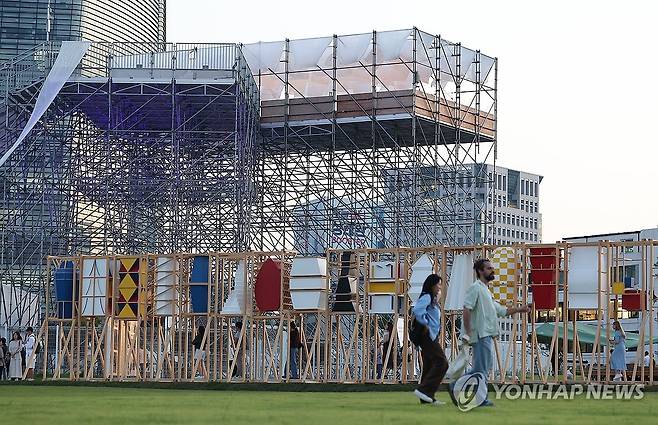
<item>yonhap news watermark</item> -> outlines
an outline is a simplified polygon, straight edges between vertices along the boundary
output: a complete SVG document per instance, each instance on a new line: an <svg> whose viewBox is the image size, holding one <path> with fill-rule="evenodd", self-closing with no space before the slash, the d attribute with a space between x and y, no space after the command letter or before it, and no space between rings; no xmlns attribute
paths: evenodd
<svg viewBox="0 0 658 425"><path fill-rule="evenodd" d="M492 384L496 399L500 399L519 400L517 399L546 400L551 399L556 400L560 399L569 400L579 397L585 397L586 399L603 400L640 400L644 398L644 384L638 384L619 385L609 384L543 384Z"/></svg>

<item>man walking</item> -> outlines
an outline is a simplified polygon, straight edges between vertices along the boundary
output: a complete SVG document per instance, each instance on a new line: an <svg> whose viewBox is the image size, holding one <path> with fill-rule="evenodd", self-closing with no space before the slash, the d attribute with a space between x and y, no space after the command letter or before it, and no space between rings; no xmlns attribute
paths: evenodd
<svg viewBox="0 0 658 425"><path fill-rule="evenodd" d="M478 259L474 264L474 270L478 279L465 291L461 337L473 347L473 365L468 374L481 373L484 377L484 385L492 367L493 359L493 338L498 337L500 327L497 318L507 316L517 313L526 313L530 311L529 306L506 308L494 300L488 286L495 278L495 271L491 262L487 259ZM493 402L486 398L479 406L493 406ZM450 395L453 402L457 405L451 385Z"/></svg>
<svg viewBox="0 0 658 425"><path fill-rule="evenodd" d="M296 325L294 321L289 325L291 326L290 335L289 341L290 341L290 375L291 379L299 379L298 368L298 358L299 350L302 346L301 341L299 330Z"/></svg>

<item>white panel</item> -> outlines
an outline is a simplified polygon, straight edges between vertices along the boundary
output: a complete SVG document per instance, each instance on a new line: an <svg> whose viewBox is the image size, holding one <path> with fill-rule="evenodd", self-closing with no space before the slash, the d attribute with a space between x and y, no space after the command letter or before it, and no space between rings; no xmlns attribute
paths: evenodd
<svg viewBox="0 0 658 425"><path fill-rule="evenodd" d="M372 295L368 298L370 298L369 312L374 313L385 314L394 312L394 295Z"/></svg>
<svg viewBox="0 0 658 425"><path fill-rule="evenodd" d="M568 293L568 303L569 309L576 310L574 309L579 309L583 310L588 309L597 309L599 306L596 293ZM605 309L605 299L604 294L598 294L599 298L601 298L601 308Z"/></svg>
<svg viewBox="0 0 658 425"><path fill-rule="evenodd" d="M342 36L338 37L337 52L337 66L340 67L358 64L360 60L361 60L372 55L371 47L372 34L368 33L364 34L360 34L347 36Z"/></svg>
<svg viewBox="0 0 658 425"><path fill-rule="evenodd" d="M291 276L326 276L326 272L327 268L326 263L326 258L312 257L297 257L293 259L291 272Z"/></svg>
<svg viewBox="0 0 658 425"><path fill-rule="evenodd" d="M412 272L409 281L409 288L407 293L413 304L416 302L422 291L423 284L428 275L433 274L433 265L432 261L428 255L424 253L411 267Z"/></svg>
<svg viewBox="0 0 658 425"><path fill-rule="evenodd" d="M91 44L87 41L77 42L63 41L56 59L41 88L33 111L24 128L16 141L11 147L0 159L0 167L4 164L9 157L27 136L46 111L61 89L78 65Z"/></svg>
<svg viewBox="0 0 658 425"><path fill-rule="evenodd" d="M407 39L411 34L411 30L398 30L396 31L391 31L379 32L376 34L377 56L377 62L380 63L389 61L393 61L401 56L403 46L404 46Z"/></svg>
<svg viewBox="0 0 658 425"><path fill-rule="evenodd" d="M326 290L327 284L326 277L320 277L291 277L289 282L289 286L291 290L300 289L322 289Z"/></svg>
<svg viewBox="0 0 658 425"><path fill-rule="evenodd" d="M280 63L285 46L285 42L281 41L276 42L260 42L251 44L247 44L242 47L243 54L253 74L264 73L270 73L269 68L276 72L282 70Z"/></svg>
<svg viewBox="0 0 658 425"><path fill-rule="evenodd" d="M387 281L394 279L395 267L395 263L391 261L381 261L377 262L372 262L370 269L371 270L370 277L370 281L382 280Z"/></svg>
<svg viewBox="0 0 658 425"><path fill-rule="evenodd" d="M105 305L106 301L105 297L84 297L82 300L82 310L81 315L87 317L96 317L105 315Z"/></svg>
<svg viewBox="0 0 658 425"><path fill-rule="evenodd" d="M473 258L472 254L460 254L455 256L451 270L444 310L462 310L466 289L474 282L473 269Z"/></svg>
<svg viewBox="0 0 658 425"><path fill-rule="evenodd" d="M327 295L325 291L298 291L290 290L294 310L325 310L327 307Z"/></svg>
<svg viewBox="0 0 658 425"><path fill-rule="evenodd" d="M316 69L321 57L324 55L329 46L332 41L332 37L322 37L324 38L319 38L292 40L289 43L289 53L288 68L290 72L303 70Z"/></svg>
<svg viewBox="0 0 658 425"><path fill-rule="evenodd" d="M601 280L601 285L604 289L603 273L599 273L599 247L574 247L570 249L568 275L568 293L594 293L599 291L599 280ZM605 271L606 267L605 257L601 255L601 264L600 269Z"/></svg>
<svg viewBox="0 0 658 425"><path fill-rule="evenodd" d="M247 301L246 292L246 281L244 276L245 270L245 265L244 261L239 261L235 274L234 285L234 289L230 292L221 312L223 314L245 314L245 302Z"/></svg>

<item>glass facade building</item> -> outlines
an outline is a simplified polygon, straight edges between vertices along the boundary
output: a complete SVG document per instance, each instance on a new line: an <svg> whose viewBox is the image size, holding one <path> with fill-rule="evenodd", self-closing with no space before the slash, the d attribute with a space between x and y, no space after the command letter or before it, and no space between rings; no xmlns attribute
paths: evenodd
<svg viewBox="0 0 658 425"><path fill-rule="evenodd" d="M49 39L53 41L64 41L81 40L164 43L166 39L165 23L166 7L165 0L0 0L0 62L9 59Z"/></svg>

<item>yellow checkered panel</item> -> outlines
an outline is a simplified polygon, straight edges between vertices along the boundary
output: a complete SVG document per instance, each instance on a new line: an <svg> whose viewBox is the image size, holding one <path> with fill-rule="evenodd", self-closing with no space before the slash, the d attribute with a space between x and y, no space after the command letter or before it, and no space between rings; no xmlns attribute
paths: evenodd
<svg viewBox="0 0 658 425"><path fill-rule="evenodd" d="M514 249L509 247L499 247L494 250L491 261L495 269L496 278L492 283L490 289L494 300L504 305L511 304L515 298L515 276L517 276L520 270L520 264L515 260Z"/></svg>

